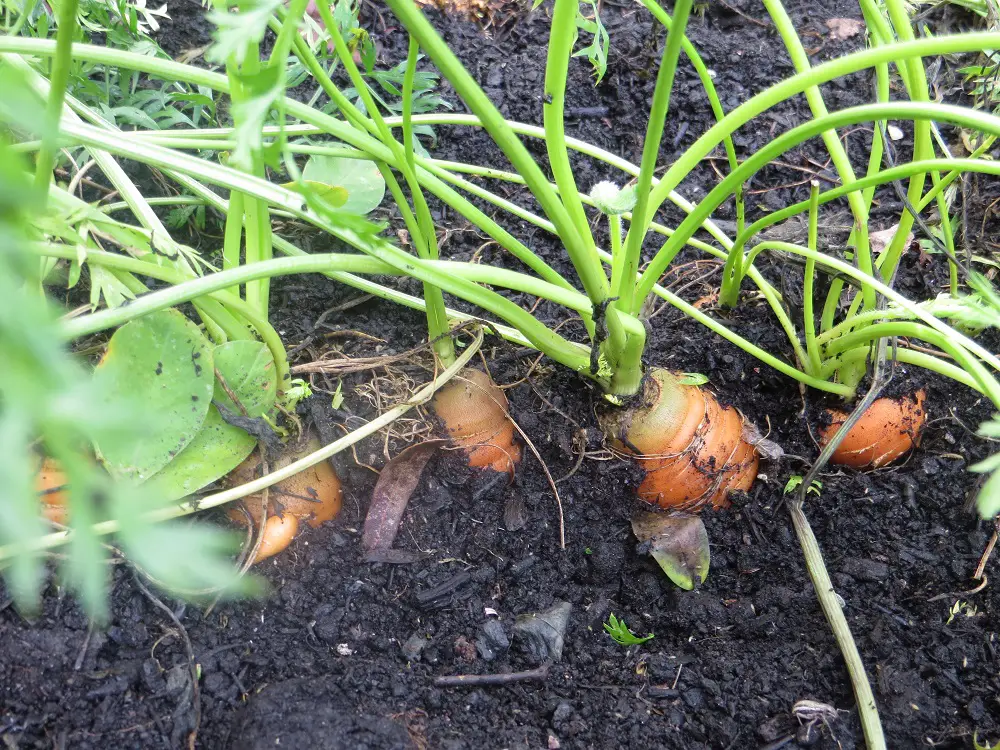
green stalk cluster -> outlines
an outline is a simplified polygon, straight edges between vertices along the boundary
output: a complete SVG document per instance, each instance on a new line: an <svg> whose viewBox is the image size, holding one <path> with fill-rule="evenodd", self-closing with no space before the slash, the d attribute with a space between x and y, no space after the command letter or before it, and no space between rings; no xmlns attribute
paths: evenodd
<svg viewBox="0 0 1000 750"><path fill-rule="evenodd" d="M863 357L841 352L842 367L833 367L818 337L858 316L861 326L872 317L874 295L867 266L867 216L876 187L904 178L913 184L933 162L933 189L914 198L919 209L943 197L943 189L966 170L984 170L981 160L925 159L884 170L874 157L864 178L854 177L837 146L836 128L850 124L906 118L921 124L932 116L997 136L996 122L989 115L932 104L917 95L912 102L868 106L831 114L823 106L817 87L823 82L866 67L875 67L881 81L890 63L905 71L919 70L920 55L969 49L996 41L991 33L923 40L883 41L869 49L813 68L797 53L794 31L777 2L768 6L797 63L799 72L724 115L713 88L705 87L720 120L656 180L652 177L678 56L683 49L699 71L703 67L683 33L684 17L669 20L679 32L667 38L642 163L637 167L564 137L559 114L565 85L564 59L571 51L573 0L558 5L546 84L551 100L542 130L504 121L419 12L405 0L394 0L393 6L413 36L406 72L411 79L420 45L466 99L475 116L414 116L406 109L403 118L384 118L370 99L363 114L341 97L346 123L280 97L284 113L347 144L333 149L371 159L403 175L416 209L400 208L414 242L417 258L376 239L354 238L362 251L393 257L392 267L473 302L510 322L512 315L525 323L515 326L555 358L602 383L610 393L633 393L640 379L644 332L637 318L648 295L655 294L690 310L655 283L686 245L727 259L719 298L724 306L736 306L743 279L749 278L765 295L800 360L780 368L805 383L843 394L853 391ZM794 326L778 293L754 269L752 238L768 225L809 209L809 200L770 215L728 238L709 222L716 206L739 195L748 177L781 154L818 134L835 153L844 184L817 196L814 211L835 198L846 197L856 218L852 246L862 277L846 320L833 319L843 282L835 279L818 322ZM576 346L512 310L500 294L445 278L432 264L438 253L428 218L425 190L476 222L550 284L569 289L573 285L464 198L455 187L492 202L560 236L592 308L580 313L602 355L597 372ZM805 92L816 116L733 168L721 184L695 206L683 200L675 191L691 166L721 143L733 155L731 136L736 129L781 100ZM573 149L616 165L637 179L635 206L623 216L629 228L620 246L612 234L611 275L605 271L606 253L596 246L585 211L588 200L575 185L566 150ZM518 170L513 173L438 162L414 152L412 127L422 122L476 124L487 128ZM110 153L173 167L175 172L205 183L222 184L209 165L178 153L181 146L230 148L230 132L161 133L162 147L140 134L122 140ZM124 53L78 47L75 54L112 64L120 62L232 93L233 80L167 61L149 60L144 66ZM477 176L522 181L534 192L545 217L516 207L468 178ZM233 222L247 196L271 209L295 215L290 196L274 201L274 184L263 186L259 169L253 191L234 190L228 215ZM554 184L546 179L517 137L543 135L553 166ZM361 76L332 18L324 18L340 60L357 86ZM666 198L680 204L690 215L675 228L665 227L652 218ZM444 332L449 315L434 292L423 297L432 333ZM641 274L635 276L644 238L659 233L667 237ZM890 278L898 259L899 234L879 263L881 278ZM292 48L314 73L322 70L302 39L288 36ZM3 39L9 50L47 52L44 41ZM694 234L707 226L721 248L696 240ZM779 358L749 349L749 343L729 334L729 339L775 365ZM812 271L829 271L822 254L808 264ZM309 147L284 141L288 153L309 153ZM320 81L331 98L340 92L327 76ZM398 203L403 196L401 185L390 176L389 185ZM726 331L722 322L700 315L715 331ZM226 258L237 235L227 226ZM910 89L920 85L920 73L907 73ZM77 137L96 145L96 133L76 132ZM280 137L286 139L305 131L282 127ZM403 143L390 136L392 127L403 127ZM606 309L599 331L592 312ZM823 240L816 231L809 249L818 250ZM506 286L495 276L485 282L502 289ZM311 211L296 214L319 224ZM341 279L371 285L352 274ZM350 240L350 232L332 232ZM872 151L882 148L877 136Z"/></svg>
<svg viewBox="0 0 1000 750"><path fill-rule="evenodd" d="M93 253L87 262L105 266L141 294L143 277L170 280L177 294L148 295L157 305L192 299L209 332L219 340L259 335L275 352L275 361L286 367L280 342L268 323L268 279L279 273L316 272L425 312L438 357L446 364L455 359L449 321L467 316L445 307L444 294L454 295L507 324L500 329L508 338L532 345L619 397L639 390L647 329L641 318L651 296L657 296L761 360L811 387L850 397L863 374L873 335L916 336L933 345L944 335L971 358L901 349L899 357L960 380L992 395L996 358L890 288L915 218L904 209L894 236L880 256L872 252L868 221L877 190L904 181L907 201L918 213L934 203L942 214L946 248L955 256L945 189L966 172L997 173L993 162L980 158L1000 134L1000 120L989 113L931 102L922 59L998 45L1000 33L979 33L915 39L902 0L862 1L871 47L813 67L780 0L764 2L796 73L725 113L706 65L685 33L691 2L679 0L671 14L652 1L642 3L667 30L639 164L566 136L563 121L568 70L577 34L578 0L555 0L546 69L542 128L506 121L412 0L387 0L409 37L400 117L384 116L354 57L354 48L325 3L317 6L337 62L357 92L358 105L350 101L297 30L306 3L296 0L269 21L278 39L269 60L262 60L255 40L227 60L225 76L171 61L85 45L73 46L73 57L191 83L232 97L234 128L121 132L69 100L60 137L109 157L102 167L110 175L115 156L163 169L186 190L177 202L196 201L227 213L221 277L233 286L205 285L183 255L173 271L149 265L132 268L107 254ZM324 207L302 180L296 159L323 154L378 164L406 227L412 251ZM760 292L790 342L793 362L758 347L658 284L682 252L702 253L724 261L719 297L721 307L738 307L745 281ZM814 139L824 144L841 185L811 192L808 198L747 224L743 187L756 173L786 153ZM659 175L660 147L681 54L693 65L717 121ZM472 223L525 266L521 272L442 261L430 200L438 200ZM414 129L425 125L482 127L514 167L510 171L434 159L418 148ZM804 95L813 116L752 154L739 156L731 138L736 130L798 93ZM415 115L412 110L414 82L421 50L454 87L472 114ZM469 198L476 198L558 237L570 262L573 277L559 272ZM611 209L577 183L570 153L596 159L619 170L632 198L627 205ZM804 302L802 322L795 321L780 293L754 265L763 252L802 257ZM273 216L305 221L362 252L364 256L311 256L270 230ZM522 291L551 301L580 316L589 337L587 344L568 339L511 301L504 291ZM821 84L868 68L875 72L874 103L830 113L822 97ZM284 63L290 53L312 74L341 116L333 116L285 96ZM693 203L679 193L686 175L718 146L725 150L729 171L705 197ZM935 147L931 122L955 124L987 136L974 154L959 160ZM826 251L822 215L825 205L845 200L855 223L843 256ZM0 39L0 54L52 57L54 76L68 52L56 42L6 36ZM913 122L915 146L910 160L888 165L882 127L891 120ZM856 174L840 138L844 127L874 124L865 174ZM761 232L802 213L809 226L804 244L773 243ZM537 202L538 211L514 204L488 187L488 180L526 185ZM124 201L147 231L159 234L152 202L123 191ZM277 111L280 125L260 128L248 145L245 129L254 104ZM368 277L411 276L424 283L423 297L405 295ZM715 210L732 200L737 213L735 237L711 221ZM552 175L546 175L521 140L543 138ZM113 311L75 321L71 331L127 319L129 315ZM687 217L672 227L657 216L666 200L681 208ZM592 228L595 209L606 218L610 247L600 248ZM19 144L22 150L38 150L39 171L51 156L51 141ZM194 151L248 155L223 167ZM898 74L909 100L888 101L891 74ZM293 181L282 187L274 179L274 152ZM269 70L276 82L265 96L253 87ZM816 299L817 273L832 278L825 298ZM44 257L65 257L65 250L42 243L35 248ZM951 293L959 292L960 268L952 263ZM881 312L879 296L889 296L895 306ZM290 258L287 265L271 260L274 249ZM649 254L648 241L659 238L659 248Z"/></svg>

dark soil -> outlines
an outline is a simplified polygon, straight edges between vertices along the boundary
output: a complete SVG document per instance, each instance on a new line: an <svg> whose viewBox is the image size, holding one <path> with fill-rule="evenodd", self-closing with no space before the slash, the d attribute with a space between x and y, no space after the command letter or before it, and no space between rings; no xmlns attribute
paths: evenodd
<svg viewBox="0 0 1000 750"><path fill-rule="evenodd" d="M379 467L386 461L381 437L333 460L348 489L342 516L320 529L305 531L293 549L258 567L271 586L265 599L219 605L206 617L203 607L167 600L188 637L199 670L200 748L634 748L861 747L863 743L847 672L816 599L782 499L782 487L818 453L800 412L816 409L819 399L669 308L653 319L649 360L665 367L707 374L716 392L762 426L789 456L765 467L750 493L726 511L704 515L712 543L712 575L695 593L677 590L643 554L629 531L636 471L604 453L594 417L595 392L574 376L493 339L485 349L495 378L508 389L513 413L560 482L567 546L560 550L557 507L543 473L529 452L513 482L467 471L453 453L433 459L411 503L396 546L421 555L412 565L366 564L358 539L376 475L354 461ZM997 587L966 594L991 530L963 507L976 482L966 468L990 449L971 432L990 413L985 402L947 380L924 376L931 419L919 449L900 466L869 473L833 470L822 475L823 493L806 508L871 678L890 748L971 748L973 738L1000 738L1000 667ZM91 631L81 609L53 583L38 619L24 621L0 591L0 739L14 748L171 748L187 746L196 717L181 630L117 566L110 625ZM646 14L607 2L603 14L613 42L608 76L596 89L584 61L573 64L569 107L591 113L570 120L570 133L637 161L661 35L652 33ZM387 304L362 300L350 289L311 279L283 279L274 284L279 329L291 345L313 337L302 359L327 347L315 322L333 306L332 327L384 338L384 345L356 335L331 340L351 356L405 350L425 336L421 316ZM512 119L539 122L547 22L542 11L499 18L490 36L471 23L437 18L447 38ZM713 4L689 28L729 108L792 71L757 3ZM484 625L496 620L509 639L516 616L546 610L561 601L573 605L562 656L542 681L518 681L501 687L439 687L438 676L529 671L539 665L520 639L484 659ZM342 409L331 413L329 395L317 394L304 413L332 436L375 413L355 388L373 382L390 398L390 372L345 377ZM752 211L797 201L820 150L801 149L756 179ZM662 163L705 130L712 116L687 67L681 67ZM848 0L792 4L792 16L820 60L862 46L863 38L831 42L825 20L859 15ZM747 301L727 322L743 336L790 357L768 309ZM197 3L179 3L162 41L172 54L206 43ZM483 134L439 129L441 156L503 165ZM738 147L748 153L806 115L799 98L739 134ZM933 297L947 278L943 265L913 254L899 282L913 297ZM406 43L389 20L368 7L366 19L389 64L398 60ZM718 268L692 266L665 280L693 300L718 281ZM867 100L870 82L860 75L824 89L831 110ZM449 257L469 258L484 239L443 215ZM613 612L651 642L627 649L613 643L601 626ZM836 717L810 728L793 716L793 705L806 699L831 705ZM562 250L522 225L518 234L563 269ZM695 198L718 179L707 161L684 186ZM611 176L608 170L580 161L581 188ZM868 132L857 131L847 141L861 164ZM391 372L424 382L428 372L409 363ZM511 262L487 247L484 262ZM527 522L516 532L507 528L519 512ZM402 449L405 439L388 440L390 455ZM337 383L316 379L317 390L333 390ZM582 444L588 453L572 474ZM895 384L913 375L899 370Z"/></svg>

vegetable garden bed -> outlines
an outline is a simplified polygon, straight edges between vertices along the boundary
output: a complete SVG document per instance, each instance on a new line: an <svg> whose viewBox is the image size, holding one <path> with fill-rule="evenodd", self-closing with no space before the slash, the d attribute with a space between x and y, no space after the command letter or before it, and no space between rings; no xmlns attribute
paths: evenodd
<svg viewBox="0 0 1000 750"><path fill-rule="evenodd" d="M701 373L722 404L738 407L785 455L762 461L757 481L725 509L700 514L711 540L711 575L692 592L675 588L631 533L641 471L609 450L595 415L603 399L596 385L517 344L487 335L481 352L518 425L556 481L561 506L537 457L528 449L513 475L473 472L458 451L432 456L414 491L395 545L406 561L372 562L361 546L362 529L380 468L409 445L426 437L433 418L411 415L332 459L344 487L343 510L335 520L302 531L295 546L255 567L270 586L264 598L204 606L149 593L127 565L114 565L108 624L96 628L65 589L50 585L35 616L21 615L0 586L0 738L13 747L90 747L345 748L864 747L850 677L817 599L786 508L785 484L815 460L822 409L839 403L784 376L658 298L650 313L644 361L684 373ZM974 739L1000 741L1000 655L997 586L972 580L994 528L973 510L980 479L967 468L995 451L975 430L995 411L988 399L951 379L904 364L885 365L893 374L884 396L926 388L929 419L918 448L902 463L872 471L827 467L805 508L869 675L889 748L973 748ZM297 408L327 444L400 402L437 373L427 349L364 371L314 372L316 359L384 357L417 349L428 337L424 315L313 275L274 278L271 285L271 321L290 351L292 373L312 379L314 394ZM601 15L611 41L606 75L596 87L587 60L571 60L565 107L567 133L638 164L665 34L639 5L604 3ZM430 14L434 24L507 119L540 126L549 13L504 5L488 11L489 30L455 15ZM688 22L687 34L700 51L727 111L793 72L763 8L742 0L711 4ZM747 222L809 196L809 180L838 184L822 144L814 140L767 166L746 186ZM861 13L847 0L787 4L814 64L865 47L864 33L843 32ZM658 163L668 164L716 121L693 72L680 64ZM764 300L745 285L740 306L725 312L708 300L704 309L754 345L792 363L797 356ZM460 216L433 200L429 209L447 259L523 268ZM914 242L904 252L894 286L915 302L932 299L949 285L948 259ZM720 286L723 263L686 248L660 283L692 303ZM208 43L211 29L198 2L172 2L157 39L174 58ZM477 129L437 125L433 157L510 168L488 135ZM810 115L805 97L795 97L736 132L739 152L753 153ZM558 660L544 664L514 621L521 615L552 613L562 602L572 605ZM384 6L364 4L361 17L387 67L407 58L407 36ZM968 184L967 225L985 254L997 225L988 207L998 194L994 177ZM564 335L586 336L583 324L563 307L516 292L510 298ZM788 257L760 254L756 266L801 318L801 282L788 279ZM872 101L868 72L839 79L823 89L831 112ZM517 235L560 274L573 272L565 251L555 238L521 221ZM701 198L729 171L720 148L697 165L683 185L688 198ZM273 226L313 252L341 252L339 242L291 221ZM581 191L619 175L606 164L574 155L571 162ZM222 216L209 211L208 224L183 239L196 249L213 250L222 245ZM841 129L847 154L864 165L871 125ZM901 210L889 194L872 209L872 232L892 226ZM613 612L645 643L620 646L603 628ZM952 100L961 61L946 58L936 80ZM851 216L819 228L832 245L847 240ZM498 685L441 681L457 675L504 675ZM373 213L398 233L404 224L388 202ZM524 204L525 186L500 183L502 197ZM135 178L154 195L163 192L147 170ZM991 353L999 350L994 330L975 339ZM532 156L546 160L543 140L525 139ZM660 215L676 227L684 213L670 205ZM714 218L736 222L735 208L725 202ZM413 279L396 285L418 296L422 285ZM454 104L455 92L443 83L439 94ZM829 277L817 275L817 292L825 292ZM908 128L896 148L912 147ZM944 10L940 24L961 22Z"/></svg>

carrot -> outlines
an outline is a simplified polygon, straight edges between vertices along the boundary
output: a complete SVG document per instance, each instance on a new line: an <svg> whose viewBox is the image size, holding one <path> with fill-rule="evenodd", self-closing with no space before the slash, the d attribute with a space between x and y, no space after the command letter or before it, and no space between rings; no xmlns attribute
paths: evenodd
<svg viewBox="0 0 1000 750"><path fill-rule="evenodd" d="M299 525L298 518L290 513L271 516L266 520L260 545L253 562L257 563L282 551L287 548L297 534Z"/></svg>
<svg viewBox="0 0 1000 750"><path fill-rule="evenodd" d="M42 507L42 514L49 522L66 525L68 520L67 501L65 493L67 479L58 462L50 458L44 458L36 478L36 487Z"/></svg>
<svg viewBox="0 0 1000 750"><path fill-rule="evenodd" d="M756 449L743 438L744 419L736 409L722 406L711 393L698 387L682 384L680 375L661 369L655 369L648 373L640 403L601 416L602 427L614 447L634 457L647 472L636 493L642 500L672 510L697 511L709 504L716 508L729 507L728 494L735 490L747 491L756 477L759 459Z"/></svg>
<svg viewBox="0 0 1000 750"><path fill-rule="evenodd" d="M323 461L269 488L264 535L264 541L255 562L277 553L288 545L298 530L298 520L305 520L313 529L334 518L341 509L343 492L340 481L328 461ZM321 447L317 440L308 440L287 448L274 459L271 470L279 470ZM229 483L234 486L251 481L262 475L262 464L256 451L229 475ZM262 523L260 494L246 497L242 502L254 524L258 526ZM242 525L246 525L246 517L236 507L227 512L231 520ZM263 547L272 533L275 541L267 555L262 554ZM277 540L285 540L279 548ZM294 525L288 522L287 518L293 518ZM278 523L275 518L285 519Z"/></svg>
<svg viewBox="0 0 1000 750"><path fill-rule="evenodd" d="M892 462L919 444L920 433L926 421L926 413L924 406L926 391L922 389L911 396L905 396L899 399L883 398L875 400L849 432L830 458L832 463L859 468L878 468ZM829 408L825 413L830 423L820 430L820 445L825 446L849 416L846 412Z"/></svg>
<svg viewBox="0 0 1000 750"><path fill-rule="evenodd" d="M521 457L521 447L514 439L515 428L508 414L508 401L503 391L495 384L487 373L474 369L466 369L439 391L432 402L432 408L443 424L451 440L466 451L470 468L488 467L500 472L512 472Z"/></svg>

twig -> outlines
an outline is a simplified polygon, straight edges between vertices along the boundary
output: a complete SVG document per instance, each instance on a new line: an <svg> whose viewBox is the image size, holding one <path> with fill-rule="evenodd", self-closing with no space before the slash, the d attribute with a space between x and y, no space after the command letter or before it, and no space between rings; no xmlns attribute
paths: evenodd
<svg viewBox="0 0 1000 750"><path fill-rule="evenodd" d="M86 635L77 658L74 664L74 671L79 671L81 670L91 643L92 637L96 626L92 620L88 625L88 627Z"/></svg>
<svg viewBox="0 0 1000 750"><path fill-rule="evenodd" d="M446 337L453 336L462 330L480 323L476 321L466 321L455 326L446 333L401 353L376 357L358 358L354 359L346 358L339 360L321 360L292 366L290 370L291 374L313 373L344 374L359 372L381 367L410 358L417 354L430 348L437 342Z"/></svg>
<svg viewBox="0 0 1000 750"><path fill-rule="evenodd" d="M501 686L517 682L530 681L543 681L547 679L550 664L546 663L535 669L526 671L498 674L473 675L475 674L443 676L434 679L434 685L440 687L452 687Z"/></svg>
<svg viewBox="0 0 1000 750"><path fill-rule="evenodd" d="M718 0L719 4L749 22L763 28L770 29L772 28L772 24L752 17L744 13L738 9L730 5L722 0Z"/></svg>
<svg viewBox="0 0 1000 750"><path fill-rule="evenodd" d="M984 579L985 566L990 558L998 540L998 534L1000 534L1000 516L994 520L994 530L981 558L973 577L974 579L979 580Z"/></svg>
<svg viewBox="0 0 1000 750"><path fill-rule="evenodd" d="M154 605L168 616L178 630L184 645L188 660L189 674L192 689L191 700L194 717L194 725L188 736L188 750L194 750L201 721L200 691L196 664L192 644L185 628L173 611L147 588L141 580L140 574L136 572L134 579L137 585L142 592Z"/></svg>

